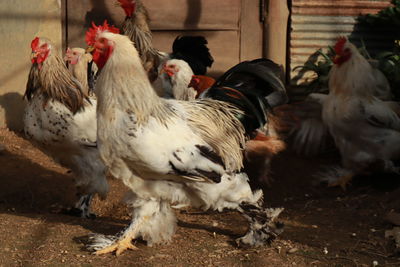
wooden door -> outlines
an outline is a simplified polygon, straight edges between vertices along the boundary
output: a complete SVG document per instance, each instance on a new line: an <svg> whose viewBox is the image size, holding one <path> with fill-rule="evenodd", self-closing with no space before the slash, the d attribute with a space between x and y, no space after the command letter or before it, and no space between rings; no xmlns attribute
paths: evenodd
<svg viewBox="0 0 400 267"><path fill-rule="evenodd" d="M151 19L151 28L153 32L153 44L159 50L167 52L171 51L173 40L179 35L202 35L207 38L210 50L215 60L210 75L218 75L240 61L262 57L263 35L263 28L260 18L260 0L225 0L221 1L209 0L142 0L149 12ZM97 24L102 23L105 18L114 25L120 26L125 16L123 10L116 4L116 0L66 0L66 42L69 47L84 47L84 34L92 21Z"/></svg>

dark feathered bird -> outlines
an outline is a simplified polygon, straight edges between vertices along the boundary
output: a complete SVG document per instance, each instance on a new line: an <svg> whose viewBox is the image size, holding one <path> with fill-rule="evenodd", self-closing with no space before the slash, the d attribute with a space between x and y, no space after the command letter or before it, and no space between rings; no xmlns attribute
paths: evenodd
<svg viewBox="0 0 400 267"><path fill-rule="evenodd" d="M286 103L288 99L286 92L285 86L282 79L283 75L280 66L270 60L262 58L250 61L245 61L236 65L223 74L216 82L213 86L204 93L204 97L206 97L231 103L238 107L245 112L241 120L247 131L252 131L256 129L263 129L268 121L268 113L276 106Z"/></svg>
<svg viewBox="0 0 400 267"><path fill-rule="evenodd" d="M207 46L208 42L203 36L178 36L174 41L172 48L172 53L171 58L180 59L186 61L189 65L195 75L202 75L206 74L207 67L211 67L214 61L213 57L211 55Z"/></svg>

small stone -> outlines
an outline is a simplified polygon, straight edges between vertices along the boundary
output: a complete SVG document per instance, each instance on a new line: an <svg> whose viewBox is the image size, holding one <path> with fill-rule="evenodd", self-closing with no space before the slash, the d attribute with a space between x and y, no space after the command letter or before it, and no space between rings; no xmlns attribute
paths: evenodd
<svg viewBox="0 0 400 267"><path fill-rule="evenodd" d="M358 235L355 233L351 233L352 238L353 237L356 237Z"/></svg>
<svg viewBox="0 0 400 267"><path fill-rule="evenodd" d="M324 247L323 252L325 255L328 254L328 250L327 247Z"/></svg>
<svg viewBox="0 0 400 267"><path fill-rule="evenodd" d="M378 260L377 262L376 260L372 262L372 266L378 266L379 265Z"/></svg>
<svg viewBox="0 0 400 267"><path fill-rule="evenodd" d="M296 248L292 248L287 251L289 253L287 254L292 254L298 251L298 249Z"/></svg>
<svg viewBox="0 0 400 267"><path fill-rule="evenodd" d="M312 228L317 229L319 227L316 225L311 225Z"/></svg>

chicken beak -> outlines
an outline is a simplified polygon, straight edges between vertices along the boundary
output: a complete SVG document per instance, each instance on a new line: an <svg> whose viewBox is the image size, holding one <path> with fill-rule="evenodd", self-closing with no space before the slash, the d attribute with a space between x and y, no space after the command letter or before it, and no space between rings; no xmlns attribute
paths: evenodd
<svg viewBox="0 0 400 267"><path fill-rule="evenodd" d="M39 53L35 51L32 51L31 54L31 60L37 58L37 57Z"/></svg>
<svg viewBox="0 0 400 267"><path fill-rule="evenodd" d="M95 50L94 46L88 46L85 51L86 53L90 53L94 51Z"/></svg>
<svg viewBox="0 0 400 267"><path fill-rule="evenodd" d="M333 58L333 62L335 63L336 62L340 59L340 55L335 55Z"/></svg>

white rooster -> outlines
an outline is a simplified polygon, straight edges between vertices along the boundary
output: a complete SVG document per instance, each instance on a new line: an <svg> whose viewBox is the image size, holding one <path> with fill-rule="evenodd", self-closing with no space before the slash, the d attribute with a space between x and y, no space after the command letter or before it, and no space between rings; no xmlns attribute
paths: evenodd
<svg viewBox="0 0 400 267"><path fill-rule="evenodd" d="M112 175L122 180L131 191L131 202L133 209L133 220L127 228L115 236L92 235L89 248L100 254L116 251L117 256L127 249L133 249L132 240L140 237L150 245L171 240L176 228L176 217L170 205L186 205L203 209L222 210L226 208L238 210L248 219L250 226L246 235L238 240L246 244L255 245L263 245L276 237L282 230L281 224L272 222L283 209L266 209L262 207L262 191L252 191L249 185L247 175L241 171L243 164L243 148L245 141L245 132L244 127L238 117L242 116L242 111L227 103L213 100L187 101L168 100L158 97L152 88L137 51L128 37L107 32L99 33L90 29L87 33L88 44L95 46L94 59L101 71L96 84L98 103L97 117L98 125L98 144L101 155Z"/></svg>
<svg viewBox="0 0 400 267"><path fill-rule="evenodd" d="M92 217L90 210L90 205L93 195L97 193L104 199L108 191L108 186L105 175L106 168L100 159L96 141L96 99L88 97L83 91L80 83L71 75L55 47L48 39L36 37L31 43L32 53L32 64L28 79L25 95L28 101L24 117L24 130L27 137L32 140L44 151L64 166L71 169L76 177L76 185L79 198L72 212L82 217Z"/></svg>
<svg viewBox="0 0 400 267"><path fill-rule="evenodd" d="M340 185L343 189L354 175L378 170L382 171L399 173L399 167L395 166L393 160L400 159L400 128L399 107L398 103L390 101L383 101L391 98L390 90L374 68L369 63L345 37L340 37L334 48L336 53L333 66L329 75L329 95L311 94L314 103L321 103L322 126L317 127L321 130L305 130L317 125L311 124L299 131L297 140L303 145L324 139L320 137L324 134L323 127L327 128L341 154L344 169L340 171L341 175L332 185Z"/></svg>

